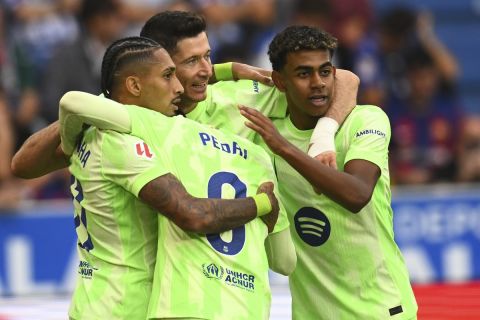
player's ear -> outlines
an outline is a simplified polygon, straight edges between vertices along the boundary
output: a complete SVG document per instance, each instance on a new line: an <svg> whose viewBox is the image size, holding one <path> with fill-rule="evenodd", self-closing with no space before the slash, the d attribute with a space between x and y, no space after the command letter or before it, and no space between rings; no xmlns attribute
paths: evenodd
<svg viewBox="0 0 480 320"><path fill-rule="evenodd" d="M285 92L285 87L283 79L283 77L280 72L273 70L272 73L272 79L275 85L281 92Z"/></svg>
<svg viewBox="0 0 480 320"><path fill-rule="evenodd" d="M129 93L136 97L140 96L141 92L141 88L140 79L136 76L128 76L125 80L125 86Z"/></svg>

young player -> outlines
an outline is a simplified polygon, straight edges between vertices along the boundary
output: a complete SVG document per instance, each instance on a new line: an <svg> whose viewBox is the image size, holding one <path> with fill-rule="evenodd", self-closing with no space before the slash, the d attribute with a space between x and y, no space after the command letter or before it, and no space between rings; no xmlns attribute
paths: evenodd
<svg viewBox="0 0 480 320"><path fill-rule="evenodd" d="M288 213L298 258L297 267L289 278L292 297L293 319L416 319L417 306L409 281L408 272L399 249L394 240L388 165L388 146L390 138L389 120L383 111L375 106L357 106L347 118L335 137L338 171L333 170L310 158L306 153L312 131L318 119L325 115L333 93L335 68L332 64L332 56L337 43L335 38L325 32L309 27L293 26L276 35L269 46L269 55L273 69L273 80L278 89L285 92L290 116L285 119L271 121L253 108L240 107L242 114L248 119L247 126L259 133L273 153L273 161L279 181L279 191Z"/></svg>

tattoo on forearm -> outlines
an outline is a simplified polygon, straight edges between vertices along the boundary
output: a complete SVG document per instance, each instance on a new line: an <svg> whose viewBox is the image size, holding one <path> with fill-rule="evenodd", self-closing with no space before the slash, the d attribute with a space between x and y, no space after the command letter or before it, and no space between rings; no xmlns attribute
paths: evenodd
<svg viewBox="0 0 480 320"><path fill-rule="evenodd" d="M173 174L167 174L148 183L140 192L140 198L170 219L180 227L189 230L205 233L216 233L226 231L242 225L256 217L256 207L254 202L251 198L227 200L221 199L196 198L190 195L178 179Z"/></svg>

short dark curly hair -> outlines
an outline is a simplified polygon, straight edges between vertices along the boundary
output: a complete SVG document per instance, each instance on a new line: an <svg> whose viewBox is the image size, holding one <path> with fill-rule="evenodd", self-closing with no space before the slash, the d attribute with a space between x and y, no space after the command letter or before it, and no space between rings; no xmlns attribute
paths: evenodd
<svg viewBox="0 0 480 320"><path fill-rule="evenodd" d="M153 16L146 22L141 31L140 35L154 40L159 43L171 54L174 52L179 41L188 38L195 37L201 33L206 31L206 22L203 16L192 12L176 11L163 11Z"/></svg>
<svg viewBox="0 0 480 320"><path fill-rule="evenodd" d="M327 50L330 52L330 56L333 57L334 52L337 47L337 39L327 32L310 26L289 26L281 32L276 35L269 45L268 55L271 62L273 70L280 71L286 63L286 58L288 53L301 51L304 50Z"/></svg>

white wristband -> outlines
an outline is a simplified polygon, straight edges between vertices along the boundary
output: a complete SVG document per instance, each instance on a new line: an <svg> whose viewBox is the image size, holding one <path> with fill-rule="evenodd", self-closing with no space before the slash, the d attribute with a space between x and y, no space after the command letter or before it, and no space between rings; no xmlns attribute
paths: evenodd
<svg viewBox="0 0 480 320"><path fill-rule="evenodd" d="M318 121L310 140L310 146L308 152L308 156L315 157L322 153L327 151L331 151L335 152L335 145L334 141L335 135L340 125L334 119L327 117L321 117Z"/></svg>

